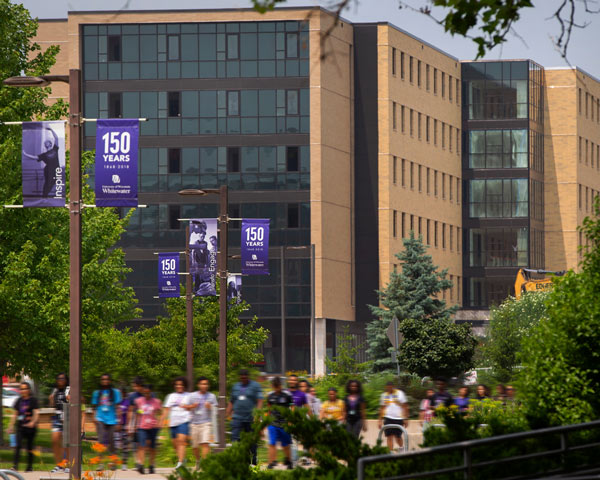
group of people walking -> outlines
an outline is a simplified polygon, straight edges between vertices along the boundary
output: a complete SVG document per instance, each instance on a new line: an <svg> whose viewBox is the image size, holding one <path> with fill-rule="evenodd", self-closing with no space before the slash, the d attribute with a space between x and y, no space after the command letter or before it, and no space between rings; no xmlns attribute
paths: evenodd
<svg viewBox="0 0 600 480"><path fill-rule="evenodd" d="M129 394L113 386L110 374L103 374L100 379L99 387L92 393L91 404L98 440L112 453L120 452L125 470L130 456L134 452L135 467L139 473L154 473L157 439L161 427L167 427L177 458L176 469L185 463L187 447L190 442L197 466L199 461L210 453L210 445L216 442L218 403L215 395L210 392L210 381L205 377L198 377L194 391L188 392L187 378L179 377L173 381L173 390L162 403L149 384L138 376L133 380ZM293 439L286 429L286 422L280 408L305 408L309 416L337 422L356 438L367 430L367 404L360 381L352 379L346 383L343 399L334 386L328 389L327 400L321 402L310 382L293 375L288 376L285 388L280 377L271 379L271 391L264 397L261 385L250 378L248 370L239 370L239 381L233 385L225 414L231 422L231 441L239 441L242 433L253 431L256 411L265 405L274 421L267 428L269 469L277 465L277 446L280 445L284 453L286 466L292 469L292 453ZM34 456L33 446L39 420L39 405L26 381L20 384L20 396L16 401L8 432L14 435L14 470L18 469L21 449L25 448L28 452L26 472L31 470ZM396 388L393 382L388 382L380 398L378 428L384 430L389 450L403 446L403 425L409 414L408 400L404 392ZM68 472L68 468L62 467L66 452L62 445L65 412L70 397L68 376L62 372L56 378L56 384L50 396L50 404L55 410L52 420L52 444L56 465L52 473ZM468 386L460 387L458 397L451 397L444 379L437 379L435 391L430 389L420 406L420 417L426 425L432 422L437 407L455 405L462 412L467 412L473 406ZM514 400L514 387L500 385L494 398L506 404ZM476 401L491 397L485 385L477 385ZM251 462L257 463L256 444L251 447Z"/></svg>

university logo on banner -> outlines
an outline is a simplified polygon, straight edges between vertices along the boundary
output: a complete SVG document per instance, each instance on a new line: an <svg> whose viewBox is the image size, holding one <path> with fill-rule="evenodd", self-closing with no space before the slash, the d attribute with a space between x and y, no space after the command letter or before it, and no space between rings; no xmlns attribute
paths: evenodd
<svg viewBox="0 0 600 480"><path fill-rule="evenodd" d="M218 242L217 239L217 218L209 218L207 219L192 219L189 226L190 270L192 277L194 294L198 296L207 296L216 295L217 259Z"/></svg>
<svg viewBox="0 0 600 480"><path fill-rule="evenodd" d="M22 126L22 181L23 203L24 207L65 207L65 132L64 121L45 121L43 122L24 122Z"/></svg>
<svg viewBox="0 0 600 480"><path fill-rule="evenodd" d="M236 275L228 274L227 283L227 301L235 301L238 305L242 300L242 275Z"/></svg>
<svg viewBox="0 0 600 480"><path fill-rule="evenodd" d="M179 253L159 253L158 273L159 298L180 297L179 270Z"/></svg>
<svg viewBox="0 0 600 480"><path fill-rule="evenodd" d="M96 205L103 207L134 207L138 205L138 153L139 119L97 119L96 143L95 182Z"/></svg>
<svg viewBox="0 0 600 480"><path fill-rule="evenodd" d="M268 259L269 237L269 231L270 219L242 219L241 242L242 274L269 275Z"/></svg>

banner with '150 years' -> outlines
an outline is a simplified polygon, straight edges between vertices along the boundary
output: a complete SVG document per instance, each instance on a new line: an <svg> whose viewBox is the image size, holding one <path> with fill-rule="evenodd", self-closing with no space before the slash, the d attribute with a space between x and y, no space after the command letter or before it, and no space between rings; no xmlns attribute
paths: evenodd
<svg viewBox="0 0 600 480"><path fill-rule="evenodd" d="M170 297L180 297L180 288L178 275L179 273L179 253L159 253L158 272L159 297L163 298Z"/></svg>
<svg viewBox="0 0 600 480"><path fill-rule="evenodd" d="M134 207L138 205L138 153L139 119L97 119L96 143L95 182L96 205L103 207Z"/></svg>
<svg viewBox="0 0 600 480"><path fill-rule="evenodd" d="M269 274L268 260L269 238L269 231L270 219L242 219L241 246L242 268L242 274L265 275Z"/></svg>

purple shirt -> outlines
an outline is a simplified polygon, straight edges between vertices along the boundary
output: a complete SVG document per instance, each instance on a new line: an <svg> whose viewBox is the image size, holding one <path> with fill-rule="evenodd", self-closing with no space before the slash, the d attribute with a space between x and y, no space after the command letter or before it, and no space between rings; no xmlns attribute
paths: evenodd
<svg viewBox="0 0 600 480"><path fill-rule="evenodd" d="M301 407L308 404L308 401L305 393L300 390L296 390L289 392L292 394L294 405L297 407Z"/></svg>

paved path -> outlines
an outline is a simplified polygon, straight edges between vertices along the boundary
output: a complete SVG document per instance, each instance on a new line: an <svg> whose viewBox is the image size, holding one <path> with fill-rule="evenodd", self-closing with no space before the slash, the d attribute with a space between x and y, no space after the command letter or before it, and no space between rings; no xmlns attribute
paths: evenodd
<svg viewBox="0 0 600 480"><path fill-rule="evenodd" d="M121 470L116 470L111 478L113 480L134 480L138 479L151 480L165 480L166 475L167 476L174 471L170 468L159 468L155 469L156 473L152 475L148 474L142 475L135 470L131 469L125 471ZM68 480L68 474L53 474L48 471L35 471L33 472L17 472L26 480ZM15 480L15 477L10 476L8 479Z"/></svg>

